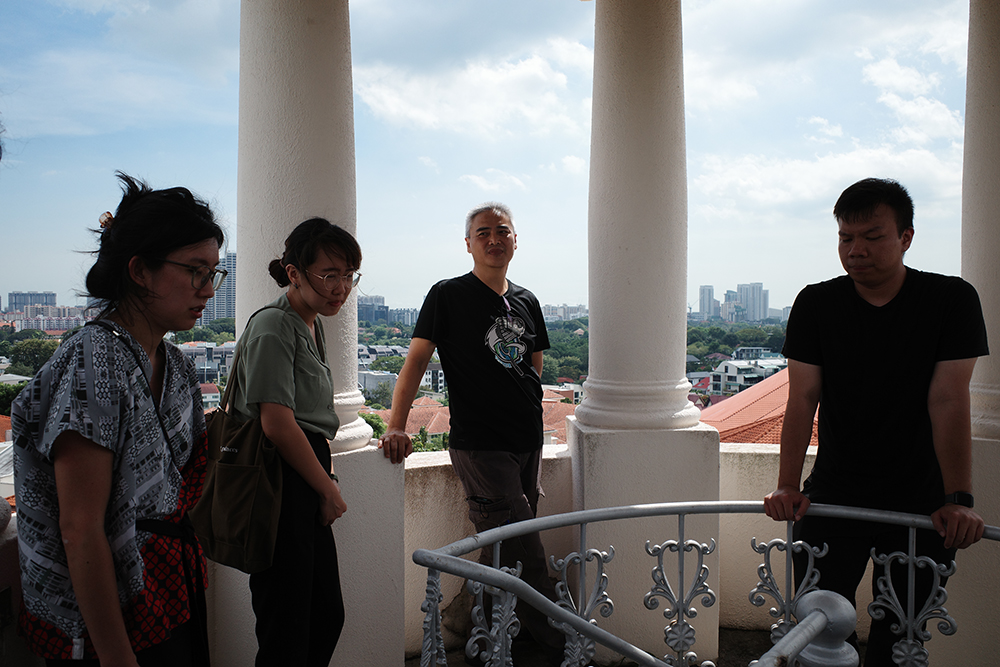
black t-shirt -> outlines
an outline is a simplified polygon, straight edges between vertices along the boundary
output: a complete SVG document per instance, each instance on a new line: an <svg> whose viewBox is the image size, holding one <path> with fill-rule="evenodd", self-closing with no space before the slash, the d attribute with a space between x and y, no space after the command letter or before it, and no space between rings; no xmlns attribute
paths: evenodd
<svg viewBox="0 0 1000 667"><path fill-rule="evenodd" d="M972 358L988 354L986 331L977 290L961 278L921 272L908 268L905 283L894 299L882 307L872 306L857 294L852 278L845 276L805 287L796 298L789 318L783 352L788 358L822 367L817 461L803 491L814 501L929 514L943 505L943 483L933 444L927 401L934 365L939 361Z"/></svg>
<svg viewBox="0 0 1000 667"><path fill-rule="evenodd" d="M537 450L542 444L541 378L531 364L532 354L550 347L539 303L531 292L508 281L508 290L502 297L473 275L469 274L439 282L430 289L421 310L412 336L429 340L436 344L449 390L450 426L449 447L462 450L495 450L521 453Z"/></svg>

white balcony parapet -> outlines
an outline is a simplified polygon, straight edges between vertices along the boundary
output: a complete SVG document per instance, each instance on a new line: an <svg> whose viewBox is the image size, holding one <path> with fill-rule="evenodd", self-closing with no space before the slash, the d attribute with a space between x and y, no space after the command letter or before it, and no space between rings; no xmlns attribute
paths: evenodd
<svg viewBox="0 0 1000 667"><path fill-rule="evenodd" d="M472 612L474 629L465 654L480 657L491 667L509 665L511 639L521 629L514 610L519 598L549 616L551 623L567 635L563 667L575 667L589 664L596 642L643 666L672 667L700 664L693 649L696 639L694 629L687 621L697 615L696 603L709 608L718 598L707 584L709 572L702 559L716 548L714 538L707 543L685 537L685 517L702 514L762 514L762 502L709 501L622 506L557 514L491 529L434 550L418 549L413 554L413 562L428 568L427 598L420 609L425 613L422 667L445 664L439 611L441 572L465 578L475 598ZM786 524L786 538L749 545L764 559L757 569L759 582L749 595L751 605L763 607L768 596L775 601L769 615L778 620L772 627L773 647L758 665L794 664L793 659L808 667L849 667L857 664L857 654L845 641L857 622L852 606L839 596L818 590L819 573L814 569L814 559L825 556L827 549L792 540L792 522ZM880 592L867 610L874 619L891 613L897 620L892 629L901 636L894 648L894 660L902 667L928 667L928 654L923 645L932 636L925 626L934 619L941 634L955 634L958 625L943 606L948 596L940 581L956 572L955 563L939 564L916 554L916 529L934 529L929 516L813 503L808 514L905 526L909 529L908 553L871 554L886 571L876 582ZM677 538L646 545L646 552L657 560L651 572L653 584L642 600L648 609L656 609L660 599L666 600L664 638L670 652L661 659L600 628L593 614L610 617L615 605L606 593L615 547L609 544L605 550L587 547L587 525L592 523L657 516L677 516ZM559 575L558 602L551 601L518 578L519 569L488 567L460 557L492 543L496 565L503 541L529 533L576 525L579 530L579 549L562 559L549 558L551 567ZM928 568L935 576L928 600L917 601L912 594L917 568ZM894 567L906 567L909 594L906 609L900 602L889 574ZM792 552L808 554L807 571L798 591L792 593ZM773 553L784 554L784 585L778 585L771 562ZM483 592L493 595L492 623L487 625ZM983 538L1000 541L1000 528L987 525ZM572 567L579 572L575 596L566 572ZM711 661L703 661L701 667L715 667Z"/></svg>

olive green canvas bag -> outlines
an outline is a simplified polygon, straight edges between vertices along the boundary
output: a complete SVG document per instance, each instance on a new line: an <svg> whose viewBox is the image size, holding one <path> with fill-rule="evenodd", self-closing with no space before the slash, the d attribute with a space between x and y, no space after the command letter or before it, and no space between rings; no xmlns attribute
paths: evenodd
<svg viewBox="0 0 1000 667"><path fill-rule="evenodd" d="M206 415L208 446L208 462L202 497L189 514L207 558L250 574L261 571L271 566L280 515L282 491L282 465L276 447L264 434L259 416L242 424L228 412L229 399L237 383L236 367L240 357L238 349L234 356L230 378L223 395L220 407Z"/></svg>

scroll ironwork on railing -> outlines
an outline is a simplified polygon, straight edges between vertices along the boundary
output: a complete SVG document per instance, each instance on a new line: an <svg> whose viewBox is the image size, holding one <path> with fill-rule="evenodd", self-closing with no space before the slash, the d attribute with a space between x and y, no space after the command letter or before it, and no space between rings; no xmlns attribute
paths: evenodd
<svg viewBox="0 0 1000 667"><path fill-rule="evenodd" d="M712 607L718 596L708 585L709 571L703 559L717 548L714 538L704 543L685 536L685 518L694 514L763 514L762 502L709 501L637 505L579 511L543 517L491 529L434 550L415 550L413 562L428 568L427 597L421 607L425 614L421 667L446 664L440 617L440 572L466 578L473 597L473 633L466 647L467 656L478 657L491 667L511 666L511 640L521 628L514 609L520 598L548 616L551 624L567 636L562 667L586 667L600 644L645 667L687 667L698 664L695 630L689 623L700 607ZM886 511L812 504L808 514L898 525L909 528L908 553L871 554L886 573L877 580L878 594L868 609L873 618L893 617L892 631L900 636L893 649L893 660L901 667L928 667L928 656L923 644L932 636L926 626L934 620L941 634L954 634L958 627L944 607L948 597L940 581L956 572L954 563L937 563L916 553L916 529L934 529L929 517ZM822 633L820 625L837 615L836 609L822 610L828 599L822 595L805 598L822 587L815 563L827 553L826 547L792 540L792 523L788 521L785 538L749 544L764 559L757 567L758 583L749 594L749 603L762 608L770 597L774 602L768 613L776 620L770 637L775 646L759 664L792 664L801 655L803 663L851 666L850 657L838 657L841 662L808 661L809 642ZM616 605L606 593L616 551L615 545L588 546L587 525L624 519L677 516L677 537L646 542L646 554L656 559L651 568L651 586L642 599L647 609L656 609L664 600L664 639L670 652L660 659L601 628L595 615L609 618ZM551 601L519 578L519 570L498 567L502 542L525 534L576 525L579 530L579 549L549 564L558 578L557 601ZM921 567L933 573L932 591L926 600L914 600L914 578ZM468 561L460 557L490 544L494 545L494 568ZM792 553L804 555L806 566L800 586L792 593ZM909 594L901 596L893 587L893 569L904 567ZM784 582L776 581L774 558L783 559ZM983 538L1000 541L1000 528L987 526ZM827 651L826 655L850 656L854 649ZM488 624L484 592L493 597ZM568 575L575 568L577 575L575 595ZM701 667L714 667L713 662L703 661Z"/></svg>

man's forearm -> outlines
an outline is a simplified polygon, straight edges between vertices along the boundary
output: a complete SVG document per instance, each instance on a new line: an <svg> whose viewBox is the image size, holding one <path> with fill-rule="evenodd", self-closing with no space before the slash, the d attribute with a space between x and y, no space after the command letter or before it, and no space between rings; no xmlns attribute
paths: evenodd
<svg viewBox="0 0 1000 667"><path fill-rule="evenodd" d="M945 494L963 491L972 493L972 476L971 465L972 461L970 405L967 394L956 396L951 400L930 406L933 440L935 452L942 474Z"/></svg>
<svg viewBox="0 0 1000 667"><path fill-rule="evenodd" d="M799 489L805 458L812 433L813 421L812 413L807 418L793 410L787 410L784 418L780 442L779 473L777 487L781 488L785 487Z"/></svg>
<svg viewBox="0 0 1000 667"><path fill-rule="evenodd" d="M400 372L394 389L392 407L387 430L404 430L410 409L418 391L424 374L425 369L416 367L416 365L404 365Z"/></svg>

